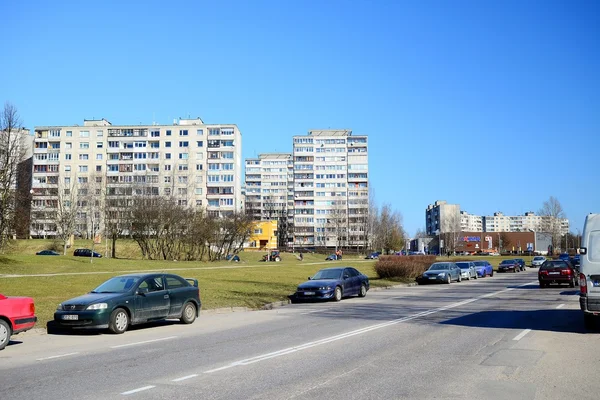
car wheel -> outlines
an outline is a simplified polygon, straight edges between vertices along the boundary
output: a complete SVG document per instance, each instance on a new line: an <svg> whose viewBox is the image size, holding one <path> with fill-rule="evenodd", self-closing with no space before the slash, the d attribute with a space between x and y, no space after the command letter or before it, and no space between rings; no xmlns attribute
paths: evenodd
<svg viewBox="0 0 600 400"><path fill-rule="evenodd" d="M361 297L365 297L367 293L366 285L362 284L361 285L358 296Z"/></svg>
<svg viewBox="0 0 600 400"><path fill-rule="evenodd" d="M276 257L275 260L275 262L280 262L281 261L280 257Z"/></svg>
<svg viewBox="0 0 600 400"><path fill-rule="evenodd" d="M12 330L9 324L5 321L4 320L0 320L0 350L4 349L7 345L9 343L12 332Z"/></svg>
<svg viewBox="0 0 600 400"><path fill-rule="evenodd" d="M450 274L447 274L446 280L446 284L450 284L451 282L451 278Z"/></svg>
<svg viewBox="0 0 600 400"><path fill-rule="evenodd" d="M494 272L492 269L492 273L491 271L490 277L493 277L494 276Z"/></svg>
<svg viewBox="0 0 600 400"><path fill-rule="evenodd" d="M195 304L191 302L187 302L184 306L180 320L182 322L185 324L190 324L194 322L196 318L197 314L197 312Z"/></svg>
<svg viewBox="0 0 600 400"><path fill-rule="evenodd" d="M571 288L574 288L575 286L575 278L572 278L569 284L570 289Z"/></svg>
<svg viewBox="0 0 600 400"><path fill-rule="evenodd" d="M129 317L126 311L121 308L116 308L111 314L109 324L109 330L116 334L120 334L124 333L127 329L129 324Z"/></svg>
<svg viewBox="0 0 600 400"><path fill-rule="evenodd" d="M341 287L337 286L334 291L334 295L333 297L336 302L337 302L341 301L342 297L342 291Z"/></svg>
<svg viewBox="0 0 600 400"><path fill-rule="evenodd" d="M474 277L475 280L478 279L477 272L476 274L475 272Z"/></svg>
<svg viewBox="0 0 600 400"><path fill-rule="evenodd" d="M590 314L584 313L584 325L587 330L591 330L595 328L595 321L594 316Z"/></svg>

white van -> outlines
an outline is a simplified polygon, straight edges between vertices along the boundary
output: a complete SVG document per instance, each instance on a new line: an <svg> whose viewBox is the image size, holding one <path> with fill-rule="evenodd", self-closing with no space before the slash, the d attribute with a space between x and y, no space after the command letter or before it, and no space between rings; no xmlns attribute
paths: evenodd
<svg viewBox="0 0 600 400"><path fill-rule="evenodd" d="M580 250L580 307L584 314L584 320L586 328L592 328L596 319L600 319L600 214L589 214L586 218L582 240L582 246Z"/></svg>

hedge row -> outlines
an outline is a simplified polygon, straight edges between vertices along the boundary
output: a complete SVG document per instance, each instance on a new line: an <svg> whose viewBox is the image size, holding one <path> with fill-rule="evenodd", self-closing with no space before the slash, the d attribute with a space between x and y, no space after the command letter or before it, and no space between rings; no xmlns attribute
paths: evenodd
<svg viewBox="0 0 600 400"><path fill-rule="evenodd" d="M401 256L392 255L386 256L382 255L379 258L374 267L375 271L379 278L396 278L413 280L424 272L430 265L436 261L436 256L431 255Z"/></svg>

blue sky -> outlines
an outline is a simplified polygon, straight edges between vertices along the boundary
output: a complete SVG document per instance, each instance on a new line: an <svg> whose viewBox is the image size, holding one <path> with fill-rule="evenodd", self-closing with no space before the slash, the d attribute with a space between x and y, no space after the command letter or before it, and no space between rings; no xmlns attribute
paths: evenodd
<svg viewBox="0 0 600 400"><path fill-rule="evenodd" d="M592 0L494 1L257 1L208 2L116 1L0 2L0 50L0 100L15 103L26 126L81 124L84 118L105 118L116 124L169 123L176 117L201 117L206 123L236 123L243 134L243 158L270 151L292 152L292 135L304 134L310 129L347 128L369 136L370 181L378 204L388 203L403 215L406 230L411 235L424 226L425 207L439 198L461 205L461 209L486 216L498 210L510 215L538 210L551 195L559 199L574 230L581 229L586 213L600 211L600 168L594 165L600 144L600 2Z"/></svg>

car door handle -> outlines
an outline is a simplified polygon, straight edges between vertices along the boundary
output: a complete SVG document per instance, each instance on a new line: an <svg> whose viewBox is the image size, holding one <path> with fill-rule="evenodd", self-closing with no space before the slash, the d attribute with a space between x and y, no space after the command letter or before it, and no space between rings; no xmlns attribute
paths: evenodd
<svg viewBox="0 0 600 400"><path fill-rule="evenodd" d="M164 295L163 297L164 299L168 299L169 297L168 293L167 295Z"/></svg>

